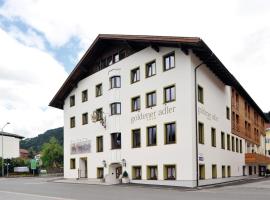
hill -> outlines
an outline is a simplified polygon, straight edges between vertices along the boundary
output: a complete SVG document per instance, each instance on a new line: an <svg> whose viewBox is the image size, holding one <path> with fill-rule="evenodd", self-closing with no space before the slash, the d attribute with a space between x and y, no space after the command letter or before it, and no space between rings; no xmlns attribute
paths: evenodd
<svg viewBox="0 0 270 200"><path fill-rule="evenodd" d="M31 138L27 138L21 141L20 144L20 148L29 150L32 148L33 151L36 152L40 152L41 149L43 144L49 142L49 141L51 137L55 137L59 143L59 144L63 146L63 127L58 127L60 128L52 129L48 130L42 134L39 134L38 136Z"/></svg>

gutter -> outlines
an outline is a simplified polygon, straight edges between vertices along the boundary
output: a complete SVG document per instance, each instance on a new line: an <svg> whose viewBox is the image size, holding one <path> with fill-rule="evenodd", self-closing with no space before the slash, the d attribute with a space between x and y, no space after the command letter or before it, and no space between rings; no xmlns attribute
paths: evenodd
<svg viewBox="0 0 270 200"><path fill-rule="evenodd" d="M198 105L197 84L197 72L198 68L207 63L205 62L208 60L214 55L213 52L212 52L210 56L204 61L197 65L194 70L195 80L195 128L195 136L196 152L196 187L199 187L199 179L198 158L198 113L197 111Z"/></svg>

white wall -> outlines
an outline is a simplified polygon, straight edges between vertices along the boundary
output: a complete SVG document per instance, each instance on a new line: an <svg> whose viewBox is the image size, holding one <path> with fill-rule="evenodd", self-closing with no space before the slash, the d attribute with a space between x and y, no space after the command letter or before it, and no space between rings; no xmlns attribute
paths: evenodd
<svg viewBox="0 0 270 200"><path fill-rule="evenodd" d="M20 156L19 147L19 145L20 139L12 137L5 136L3 137L4 149L4 158L15 158ZM2 155L2 137L0 134L0 158Z"/></svg>
<svg viewBox="0 0 270 200"><path fill-rule="evenodd" d="M199 155L203 157L203 161L199 161L199 164L205 164L205 168L206 180L200 182L200 184L208 184L225 181L221 179L222 175L222 165L226 165L226 174L227 172L227 166L230 165L231 167L231 176L243 176L242 168L245 164L244 147L245 143L243 139L231 133L231 120L228 120L226 116L226 107L229 107L231 111L231 88L227 86L222 82L203 64L197 71L197 83L203 88L204 94L204 104L198 102L198 121L204 123L204 132L205 140L204 144L199 144ZM239 153L227 150L227 134L242 141L243 153ZM212 147L211 142L211 129L212 127L216 129L216 147ZM217 179L213 180L212 177L212 167L213 163L217 165ZM221 132L225 132L225 149L221 149ZM193 66L197 66L201 62L193 54L192 58ZM203 112L199 112L199 110L203 110Z"/></svg>
<svg viewBox="0 0 270 200"><path fill-rule="evenodd" d="M194 68L199 61L192 56L186 55L178 48L160 48L160 52L155 51L149 47L126 58L115 64L80 81L77 86L70 95L76 94L76 104L73 108L69 106L69 95L66 99L64 107L64 174L66 178L78 178L79 157L87 157L88 161L88 178L96 178L97 167L102 167L102 160L106 160L107 166L111 163L120 162L124 158L127 162L126 169L131 176L131 168L134 164L142 166L142 180L133 182L169 185L195 186L196 174L195 134L194 79ZM204 107L210 112L216 114L219 119L217 122L209 121L202 116L199 116L199 120L205 121L205 129L210 130L211 125L215 127L217 131L217 147L213 149L210 145L210 131L206 131L205 145L199 147L199 152L203 154L207 170L206 175L209 178L210 163L216 163L218 167L222 164L231 165L232 175L236 176L240 175L239 167L244 164L244 154L235 153L225 150L220 150L220 130L230 133L231 128L230 121L226 120L226 106L230 106L230 97L229 88L225 87L214 75L202 67L198 74L198 81L204 88L206 101ZM142 120L131 123L131 118L139 112L131 112L131 98L139 95L141 98L141 113L158 112L166 107L175 108L175 112L161 116L157 116L156 119L146 120ZM115 101L121 101L122 114L118 116L111 116L107 115L107 127L106 131L99 123L91 123L91 113L96 109L102 107L105 113L110 113L109 105ZM87 154L74 155L70 155L70 142L75 140L84 139L91 139L91 153ZM176 144L164 145L164 123L176 121ZM177 167L177 181L163 181L163 164L175 164ZM175 50L176 62L176 68L163 72L162 63L163 55ZM146 146L146 127L151 125L157 125L157 146L149 147ZM163 103L163 88L172 84L176 84L176 101L166 104ZM141 128L141 148L131 149L131 130L136 128ZM122 142L122 146L121 150L111 150L110 134L114 132L121 132ZM146 181L146 165L158 165L158 181ZM155 90L157 93L157 106L153 108L145 108L145 97L146 93ZM155 59L156 61L157 74L149 78L145 78L145 64ZM109 77L116 74L121 76L121 88L109 90ZM140 65L140 81L130 85L130 70ZM96 136L103 135L104 147L104 151L100 153L96 153ZM102 82L103 86L103 95L99 97L95 98L95 86ZM83 126L81 121L82 113L89 112L89 124ZM86 89L88 90L88 102L81 103L81 92ZM70 170L69 162L71 158L76 158L76 169ZM70 130L70 117L76 116L76 127ZM105 174L108 173L108 166L105 170Z"/></svg>

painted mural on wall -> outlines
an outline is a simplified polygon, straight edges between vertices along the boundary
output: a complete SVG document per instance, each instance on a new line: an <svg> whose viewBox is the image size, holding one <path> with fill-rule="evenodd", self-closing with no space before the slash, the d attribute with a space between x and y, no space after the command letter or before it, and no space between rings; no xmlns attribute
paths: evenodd
<svg viewBox="0 0 270 200"><path fill-rule="evenodd" d="M90 153L91 151L91 140L85 139L80 139L82 140L72 141L71 142L71 146L70 144L71 150L71 154L75 154Z"/></svg>

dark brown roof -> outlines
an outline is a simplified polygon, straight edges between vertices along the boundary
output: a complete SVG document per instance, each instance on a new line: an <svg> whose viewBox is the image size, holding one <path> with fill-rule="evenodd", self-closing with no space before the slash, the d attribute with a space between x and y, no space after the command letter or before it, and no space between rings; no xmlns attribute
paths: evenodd
<svg viewBox="0 0 270 200"><path fill-rule="evenodd" d="M25 137L15 134L13 134L5 132L0 132L0 136L1 135L3 134L4 136L18 138L18 139L22 139Z"/></svg>
<svg viewBox="0 0 270 200"><path fill-rule="evenodd" d="M57 93L51 101L49 105L56 108L63 109L63 104L65 99L78 82L87 76L85 68L86 66L86 62L88 62L95 59L95 57L105 43L118 42L125 42L133 46L148 47L148 46L159 47L157 46L176 47L181 48L188 55L188 50L192 50L207 66L224 84L229 85L233 87L248 101L250 105L254 107L261 116L267 121L268 121L266 117L260 108L236 79L227 69L221 62L217 57L211 50L204 42L203 40L197 37L184 37L162 36L133 35L101 34L95 39L95 40L86 52L69 76L64 83Z"/></svg>

